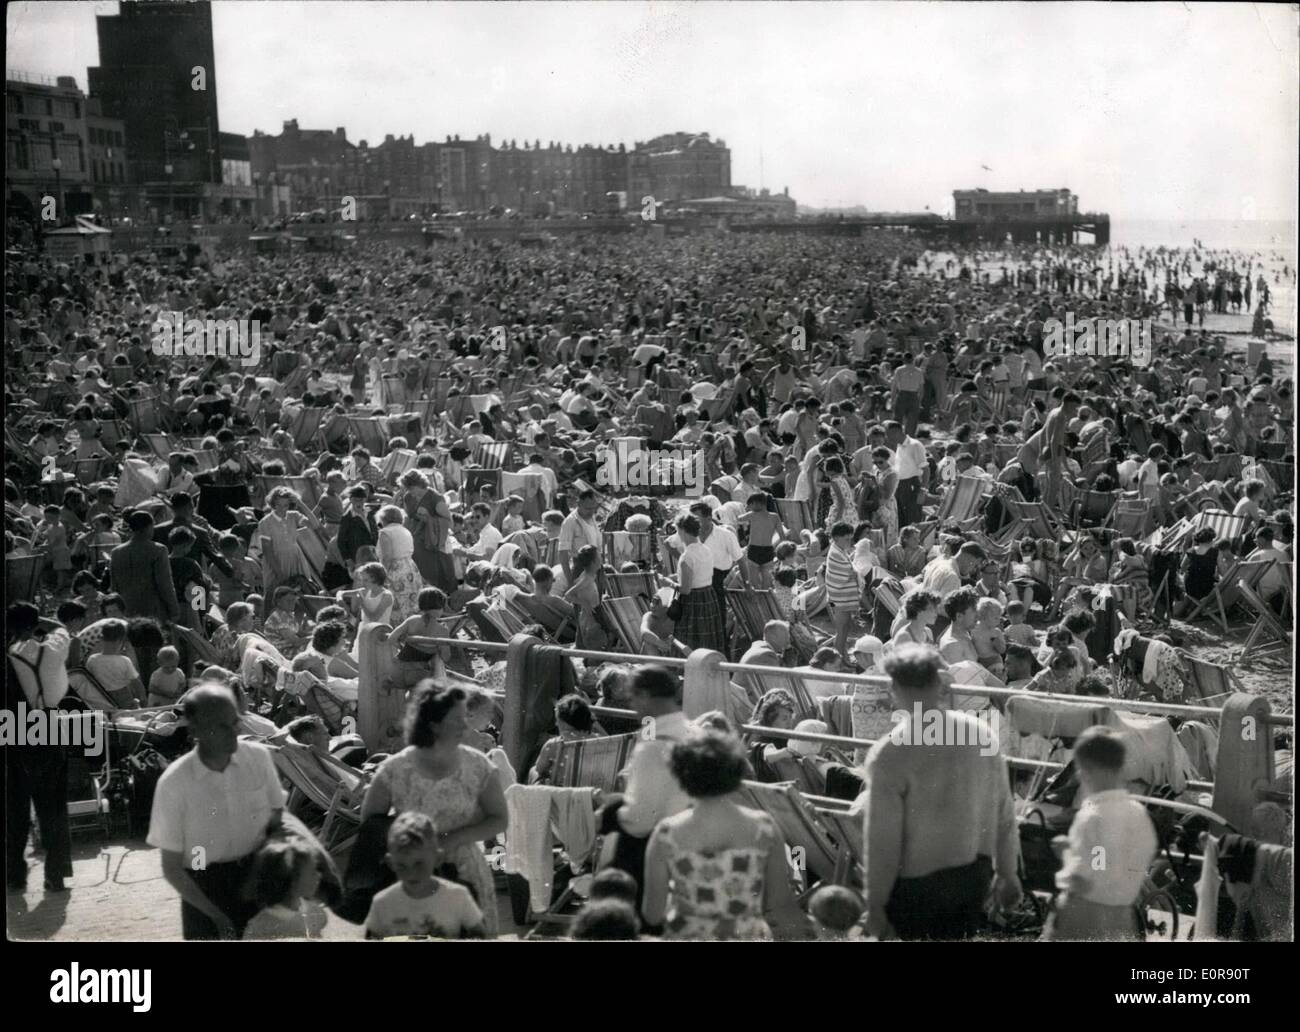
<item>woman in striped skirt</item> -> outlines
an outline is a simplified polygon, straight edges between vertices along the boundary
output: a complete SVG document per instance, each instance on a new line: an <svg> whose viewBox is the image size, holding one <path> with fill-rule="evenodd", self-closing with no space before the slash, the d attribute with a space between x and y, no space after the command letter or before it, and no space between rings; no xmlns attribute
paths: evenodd
<svg viewBox="0 0 1300 1032"><path fill-rule="evenodd" d="M700 524L695 516L688 514L681 517L677 523L678 535L685 547L678 564L678 590L683 610L675 625L674 636L692 649L701 648L713 649L727 656L725 619L712 586L713 564L711 553L699 540Z"/></svg>

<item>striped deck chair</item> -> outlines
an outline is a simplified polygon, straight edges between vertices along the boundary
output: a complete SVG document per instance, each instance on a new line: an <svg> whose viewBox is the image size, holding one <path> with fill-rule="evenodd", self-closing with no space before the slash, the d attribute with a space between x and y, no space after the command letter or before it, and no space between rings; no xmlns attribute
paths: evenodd
<svg viewBox="0 0 1300 1032"><path fill-rule="evenodd" d="M1117 500L1117 494L1113 492L1102 492L1091 490L1082 490L1076 496L1071 510L1073 526L1077 529L1085 526L1092 527L1101 527L1107 525Z"/></svg>
<svg viewBox="0 0 1300 1032"><path fill-rule="evenodd" d="M865 856L863 834L863 816L859 813L819 806L813 807L818 819L837 846L837 860L834 880L835 884L850 886L862 886Z"/></svg>
<svg viewBox="0 0 1300 1032"><path fill-rule="evenodd" d="M1211 592L1201 600L1187 617L1187 622L1192 622L1204 611L1216 616L1225 633L1229 633L1228 612L1243 601L1240 585L1244 585L1253 592L1257 587L1262 576L1273 563L1274 559L1238 560L1219 580Z"/></svg>
<svg viewBox="0 0 1300 1032"><path fill-rule="evenodd" d="M461 394L447 397L443 408L444 418L458 432L473 413L468 396Z"/></svg>
<svg viewBox="0 0 1300 1032"><path fill-rule="evenodd" d="M1239 581L1238 588L1241 593L1243 606L1255 614L1256 620L1237 658L1237 662L1244 662L1250 658L1253 652L1267 648L1280 647L1286 650L1286 655L1293 655L1293 650L1290 633L1273 609L1249 586Z"/></svg>
<svg viewBox="0 0 1300 1032"><path fill-rule="evenodd" d="M1090 479L1102 470L1109 462L1109 445L1105 433L1095 433L1078 452L1078 462L1083 475Z"/></svg>
<svg viewBox="0 0 1300 1032"><path fill-rule="evenodd" d="M658 590L658 584L655 575L651 572L625 573L613 573L602 571L598 574L602 596L621 598L642 596L652 597Z"/></svg>
<svg viewBox="0 0 1300 1032"><path fill-rule="evenodd" d="M500 637L502 642L509 643L514 636L522 632L527 623L519 617L517 613L499 601L494 601L482 612L482 616Z"/></svg>
<svg viewBox="0 0 1300 1032"><path fill-rule="evenodd" d="M936 517L939 522L962 522L977 516L981 502L990 489L991 482L983 478L963 475L958 477L954 485L944 496L940 504Z"/></svg>
<svg viewBox="0 0 1300 1032"><path fill-rule="evenodd" d="M137 434L156 433L160 426L160 408L158 398L154 396L144 398L132 398L126 399L128 411L128 421L133 431Z"/></svg>
<svg viewBox="0 0 1300 1032"><path fill-rule="evenodd" d="M653 566L652 540L654 536L648 532L602 531L602 551L604 562L618 571L624 562L635 562L642 570Z"/></svg>
<svg viewBox="0 0 1300 1032"><path fill-rule="evenodd" d="M567 741L561 741L556 757L551 782L555 787L594 788L606 792L616 792L620 775L627 766L640 735L632 733Z"/></svg>
<svg viewBox="0 0 1300 1032"><path fill-rule="evenodd" d="M366 778L361 772L330 756L323 756L285 736L282 740L279 736L267 742L278 773L291 786L286 808L294 813L304 800L324 812L323 822L313 833L330 855L339 856L348 849L361 822L360 809Z"/></svg>
<svg viewBox="0 0 1300 1032"><path fill-rule="evenodd" d="M1250 520L1244 515L1237 516L1222 510L1210 509L1199 512L1194 522L1195 529L1209 528L1214 531L1216 541L1226 539L1236 547L1246 535Z"/></svg>
<svg viewBox="0 0 1300 1032"><path fill-rule="evenodd" d="M736 617L740 629L752 641L761 640L765 626L771 620L790 621L771 590L754 590L742 588L727 588L726 593L730 609ZM792 649L794 649L800 663L806 665L811 661L812 652L792 636ZM815 643L811 650L815 651Z"/></svg>
<svg viewBox="0 0 1300 1032"><path fill-rule="evenodd" d="M504 469L510 456L511 443L506 441L488 444L476 443L473 448L470 462L474 466L486 469Z"/></svg>
<svg viewBox="0 0 1300 1032"><path fill-rule="evenodd" d="M386 421L378 417L368 417L346 416L348 432L356 444L361 445L371 452L372 456L383 455L387 441L389 436Z"/></svg>
<svg viewBox="0 0 1300 1032"><path fill-rule="evenodd" d="M42 575L47 557L46 552L38 552L32 555L10 558L6 558L5 565L6 570L5 583L6 604L10 605L20 601L35 602L37 598Z"/></svg>
<svg viewBox="0 0 1300 1032"><path fill-rule="evenodd" d="M300 409L293 418L287 428L293 439L295 447L304 451L316 441L325 417L329 410L323 407L313 407Z"/></svg>
<svg viewBox="0 0 1300 1032"><path fill-rule="evenodd" d="M774 499L780 517L793 539L797 541L801 539L803 530L811 531L816 529L811 503L807 501L788 499Z"/></svg>
<svg viewBox="0 0 1300 1032"><path fill-rule="evenodd" d="M385 455L378 465L385 482L390 484L395 483L397 479L410 469L416 468L418 456L414 450L397 448Z"/></svg>
<svg viewBox="0 0 1300 1032"><path fill-rule="evenodd" d="M146 447L158 458L164 461L175 451L183 449L180 442L164 434L149 433L140 435Z"/></svg>
<svg viewBox="0 0 1300 1032"><path fill-rule="evenodd" d="M1035 538L1054 540L1059 536L1054 526L1055 518L1048 506L1041 502L1028 502L1006 499L1005 503L1018 522L1016 537L1022 536L1025 530Z"/></svg>
<svg viewBox="0 0 1300 1032"><path fill-rule="evenodd" d="M635 655L641 654L642 643L641 634L641 620L645 613L649 611L649 604L642 595L604 598L600 604L607 622L615 631L623 648L630 654Z"/></svg>
<svg viewBox="0 0 1300 1032"><path fill-rule="evenodd" d="M1140 539L1146 537L1151 528L1152 508L1150 499L1118 498L1111 513L1110 526L1119 536Z"/></svg>
<svg viewBox="0 0 1300 1032"><path fill-rule="evenodd" d="M836 875L839 845L820 822L811 805L794 786L743 781L740 791L741 801L767 813L773 818L786 846L791 867L802 873L807 889L815 882L830 883Z"/></svg>

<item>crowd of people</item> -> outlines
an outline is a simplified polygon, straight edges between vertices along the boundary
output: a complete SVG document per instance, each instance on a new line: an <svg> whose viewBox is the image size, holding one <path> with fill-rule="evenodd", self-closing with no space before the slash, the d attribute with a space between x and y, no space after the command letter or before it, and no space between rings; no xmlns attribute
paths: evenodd
<svg viewBox="0 0 1300 1032"><path fill-rule="evenodd" d="M1255 591L1268 609L1289 621L1293 525L1292 385L1267 354L1193 324L1193 311L1250 309L1257 255L1016 247L993 258L932 252L913 234L879 232L861 237L741 235L587 237L541 249L500 242L280 256L226 255L181 271L141 258L93 266L30 253L6 265L6 511L11 691L42 707L72 696L109 711L155 707L181 714L195 748L165 770L154 798L149 837L182 901L186 938L306 936L317 926L302 914L320 879L309 848L279 832L287 796L263 741L332 752L363 689L367 628L381 626L410 698L405 750L371 760L360 816L385 821L376 849L397 881L373 895L366 934L492 937L500 931L493 872L483 846L506 832L509 786L550 782L558 744L601 735L591 705L633 711L656 732L632 754L625 789L597 817L619 844L573 927L575 937L965 937L977 932L990 886L1003 909L1021 899L1011 791L1002 757L878 747L854 758L777 736L737 736L741 724L795 732L829 728L803 705L854 693L825 674L885 673L895 696L975 722L988 700L953 707L954 686L1007 686L1051 693L1184 700L1168 619L1196 615L1243 561L1260 571ZM742 780L774 781L807 758L821 793L855 800L867 857L861 892L825 885L803 909L792 890L786 845L771 819L736 802ZM518 631L591 652L626 652L638 666L579 661L556 709L556 733L518 779L498 744L500 668L450 640L508 641ZM1080 814L1088 829L1070 842L1056 935L1127 934L1133 870L1098 889L1078 856L1137 806L1116 798ZM66 792L48 758L13 755L7 873L11 890L25 885L28 799L41 823L49 892L72 873L66 835L45 835ZM1045 357L1044 323L1074 317L1160 319L1149 366L1110 356ZM151 343L157 313L254 321L262 333L255 367L219 353L164 356ZM736 677L717 713L687 722L677 673L650 661L708 648L757 671ZM673 464L659 468L653 492L607 482L606 450L631 439L643 462L662 451L694 456L703 492ZM1099 666L1097 638L1114 639L1118 621L1151 639L1163 661L1121 683ZM1101 729L1076 743L1074 755L1096 793L1122 792L1123 747ZM889 705L851 731L873 739L889 728ZM774 681L770 667L800 668L819 677ZM1141 837L1128 839L1134 866L1151 860ZM1260 272L1254 300L1267 313L1268 285ZM187 862L197 843L208 851L202 871ZM765 599L757 627L745 599Z"/></svg>

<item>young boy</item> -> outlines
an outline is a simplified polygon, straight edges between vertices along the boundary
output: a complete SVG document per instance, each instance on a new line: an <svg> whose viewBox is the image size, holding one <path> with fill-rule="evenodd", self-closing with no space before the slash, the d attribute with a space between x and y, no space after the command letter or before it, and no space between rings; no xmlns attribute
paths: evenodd
<svg viewBox="0 0 1300 1032"><path fill-rule="evenodd" d="M1097 726L1088 729L1075 741L1074 760L1085 796L1070 829L1056 883L1063 892L1042 936L1046 940L1136 940L1139 936L1135 905L1157 846L1155 831L1143 805L1129 796L1123 775L1126 749L1122 740L1112 728Z"/></svg>
<svg viewBox="0 0 1300 1032"><path fill-rule="evenodd" d="M508 496L505 502L506 511L502 521L502 535L506 536L524 530L526 526L526 520L524 516L524 499L514 494Z"/></svg>
<svg viewBox="0 0 1300 1032"><path fill-rule="evenodd" d="M1025 620L1026 610L1023 601L1016 600L1008 603L1005 610L1005 615L1007 626L1004 631L1004 638L1007 643L1020 645L1030 649L1037 649L1039 642L1037 632Z"/></svg>
<svg viewBox="0 0 1300 1032"><path fill-rule="evenodd" d="M402 936L426 936L443 939L484 938L485 934L483 915L465 887L433 875L439 859L438 831L432 819L423 813L404 812L395 819L388 832L386 861L399 881L375 895L365 922L366 938L373 939Z"/></svg>
<svg viewBox="0 0 1300 1032"><path fill-rule="evenodd" d="M145 700L146 694L135 665L127 654L127 624L121 620L110 620L103 628L100 644L96 652L85 661L85 668L98 684L107 692L117 706L130 708L139 705Z"/></svg>
<svg viewBox="0 0 1300 1032"><path fill-rule="evenodd" d="M149 684L147 705L151 707L173 705L184 693L188 685L184 672L179 669L179 652L175 647L165 646L157 652L158 668L152 673Z"/></svg>
<svg viewBox="0 0 1300 1032"><path fill-rule="evenodd" d="M769 494L760 491L750 495L747 500L747 511L738 517L738 522L749 530L749 539L745 559L751 568L750 579L752 584L759 589L772 588L772 568L776 557L774 540L785 535L785 528L779 516L769 511Z"/></svg>

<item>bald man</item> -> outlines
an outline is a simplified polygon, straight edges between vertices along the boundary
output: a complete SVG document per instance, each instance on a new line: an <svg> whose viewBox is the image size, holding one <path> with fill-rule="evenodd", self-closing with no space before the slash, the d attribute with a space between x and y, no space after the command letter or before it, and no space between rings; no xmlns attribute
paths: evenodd
<svg viewBox="0 0 1300 1032"><path fill-rule="evenodd" d="M182 898L182 934L186 940L238 939L258 907L243 897L242 889L255 854L272 832L279 828L286 797L269 750L264 745L238 739L239 714L233 693L223 685L208 683L196 687L185 696L183 710L195 748L165 770L155 791L147 843L161 850L163 875Z"/></svg>

